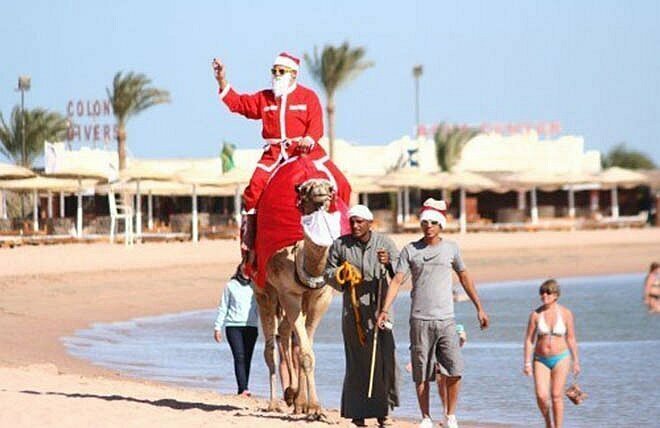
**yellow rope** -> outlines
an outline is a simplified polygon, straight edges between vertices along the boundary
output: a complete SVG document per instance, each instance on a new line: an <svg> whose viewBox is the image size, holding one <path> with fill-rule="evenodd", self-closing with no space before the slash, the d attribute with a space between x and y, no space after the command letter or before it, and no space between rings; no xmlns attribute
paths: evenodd
<svg viewBox="0 0 660 428"><path fill-rule="evenodd" d="M359 304L356 292L356 288L362 280L361 272L355 267L346 261L336 270L335 277L339 284L345 287L347 284L350 288L351 298L351 302L354 314L358 338L362 347L366 341L366 335L361 324L361 319L359 309Z"/></svg>

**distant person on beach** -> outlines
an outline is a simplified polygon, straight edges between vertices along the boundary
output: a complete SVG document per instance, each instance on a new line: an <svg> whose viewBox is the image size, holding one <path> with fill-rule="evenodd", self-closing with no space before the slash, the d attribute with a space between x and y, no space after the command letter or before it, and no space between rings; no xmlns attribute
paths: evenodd
<svg viewBox="0 0 660 428"><path fill-rule="evenodd" d="M398 388L398 370L396 365L394 336L390 328L381 331L377 328L376 317L388 288L386 276L394 276L393 264L398 258L398 250L390 238L382 234L372 231L373 215L365 205L355 205L348 211L351 233L343 236L334 241L329 251L326 272L329 284L343 293L342 324L346 367L341 400L341 416L352 420L354 426L365 426L365 419L376 418L380 427L389 424L388 418L389 410L399 405ZM350 265L362 280L355 286L351 286L349 282L340 283L337 274L338 269L345 269ZM371 399L368 397L372 360L374 334L379 334L376 338L376 347Z"/></svg>
<svg viewBox="0 0 660 428"><path fill-rule="evenodd" d="M400 286L408 276L412 275L410 331L412 374L422 418L419 428L433 428L433 422L430 416L429 403L429 382L436 380L437 368L446 378L446 427L451 428L458 428L455 413L463 370L463 362L456 328L452 290L452 270L458 275L460 282L476 309L480 326L483 330L489 326L488 317L482 306L472 279L463 263L458 245L439 236L446 226L446 202L429 198L424 202L420 215L422 238L405 246L401 252L394 277L391 283L377 322L383 329L388 318L388 312L393 303Z"/></svg>
<svg viewBox="0 0 660 428"><path fill-rule="evenodd" d="M571 311L557 303L560 295L560 287L556 280L551 279L542 283L539 291L541 300L543 304L530 314L525 337L524 348L524 374L528 376L533 374L534 378L537 403L545 422L546 428L561 428L563 424L563 403L565 383L572 364L572 370L575 377L580 371L577 342L575 334L574 318Z"/></svg>
<svg viewBox="0 0 660 428"><path fill-rule="evenodd" d="M234 362L234 369L239 395L251 396L248 386L252 356L258 334L258 313L253 291L254 284L245 274L240 264L235 273L225 286L217 312L214 330L214 338L219 344L222 339L222 328L225 327L225 335L230 346Z"/></svg>
<svg viewBox="0 0 660 428"><path fill-rule="evenodd" d="M654 262L650 264L649 272L645 278L644 295L644 302L647 306L649 311L653 313L660 313L660 263Z"/></svg>

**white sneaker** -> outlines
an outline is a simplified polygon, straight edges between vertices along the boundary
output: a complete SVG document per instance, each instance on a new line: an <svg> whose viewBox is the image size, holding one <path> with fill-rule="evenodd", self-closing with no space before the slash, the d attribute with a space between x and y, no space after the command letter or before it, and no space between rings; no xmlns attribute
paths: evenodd
<svg viewBox="0 0 660 428"><path fill-rule="evenodd" d="M446 427L449 428L459 428L456 417L455 415L447 415L446 422Z"/></svg>
<svg viewBox="0 0 660 428"><path fill-rule="evenodd" d="M426 417L424 418L423 418L419 425L419 428L433 428L433 423L430 417Z"/></svg>

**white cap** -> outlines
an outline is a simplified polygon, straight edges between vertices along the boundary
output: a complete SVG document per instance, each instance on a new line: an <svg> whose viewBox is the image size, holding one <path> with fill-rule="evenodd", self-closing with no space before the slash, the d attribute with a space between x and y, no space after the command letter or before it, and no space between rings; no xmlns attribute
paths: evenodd
<svg viewBox="0 0 660 428"><path fill-rule="evenodd" d="M432 198L428 198L423 204L420 214L420 221L437 221L444 230L447 222L446 215L446 211L447 207L444 200L436 200Z"/></svg>
<svg viewBox="0 0 660 428"><path fill-rule="evenodd" d="M373 220L373 215L367 206L359 204L354 206L349 209L348 214L349 218L352 217L359 217L366 220L371 221Z"/></svg>
<svg viewBox="0 0 660 428"><path fill-rule="evenodd" d="M282 66L287 67L297 72L299 69L300 59L286 52L281 52L275 59L273 65L278 65Z"/></svg>

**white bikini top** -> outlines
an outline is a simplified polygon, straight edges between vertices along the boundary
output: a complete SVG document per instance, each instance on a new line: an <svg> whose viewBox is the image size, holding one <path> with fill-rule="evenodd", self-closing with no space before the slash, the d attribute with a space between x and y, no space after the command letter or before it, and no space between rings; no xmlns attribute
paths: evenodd
<svg viewBox="0 0 660 428"><path fill-rule="evenodd" d="M537 334L540 336L548 335L559 336L564 336L566 333L566 326L561 315L561 312L558 308L557 313L557 320L551 331L547 324L544 317L543 312L539 313L537 323Z"/></svg>

